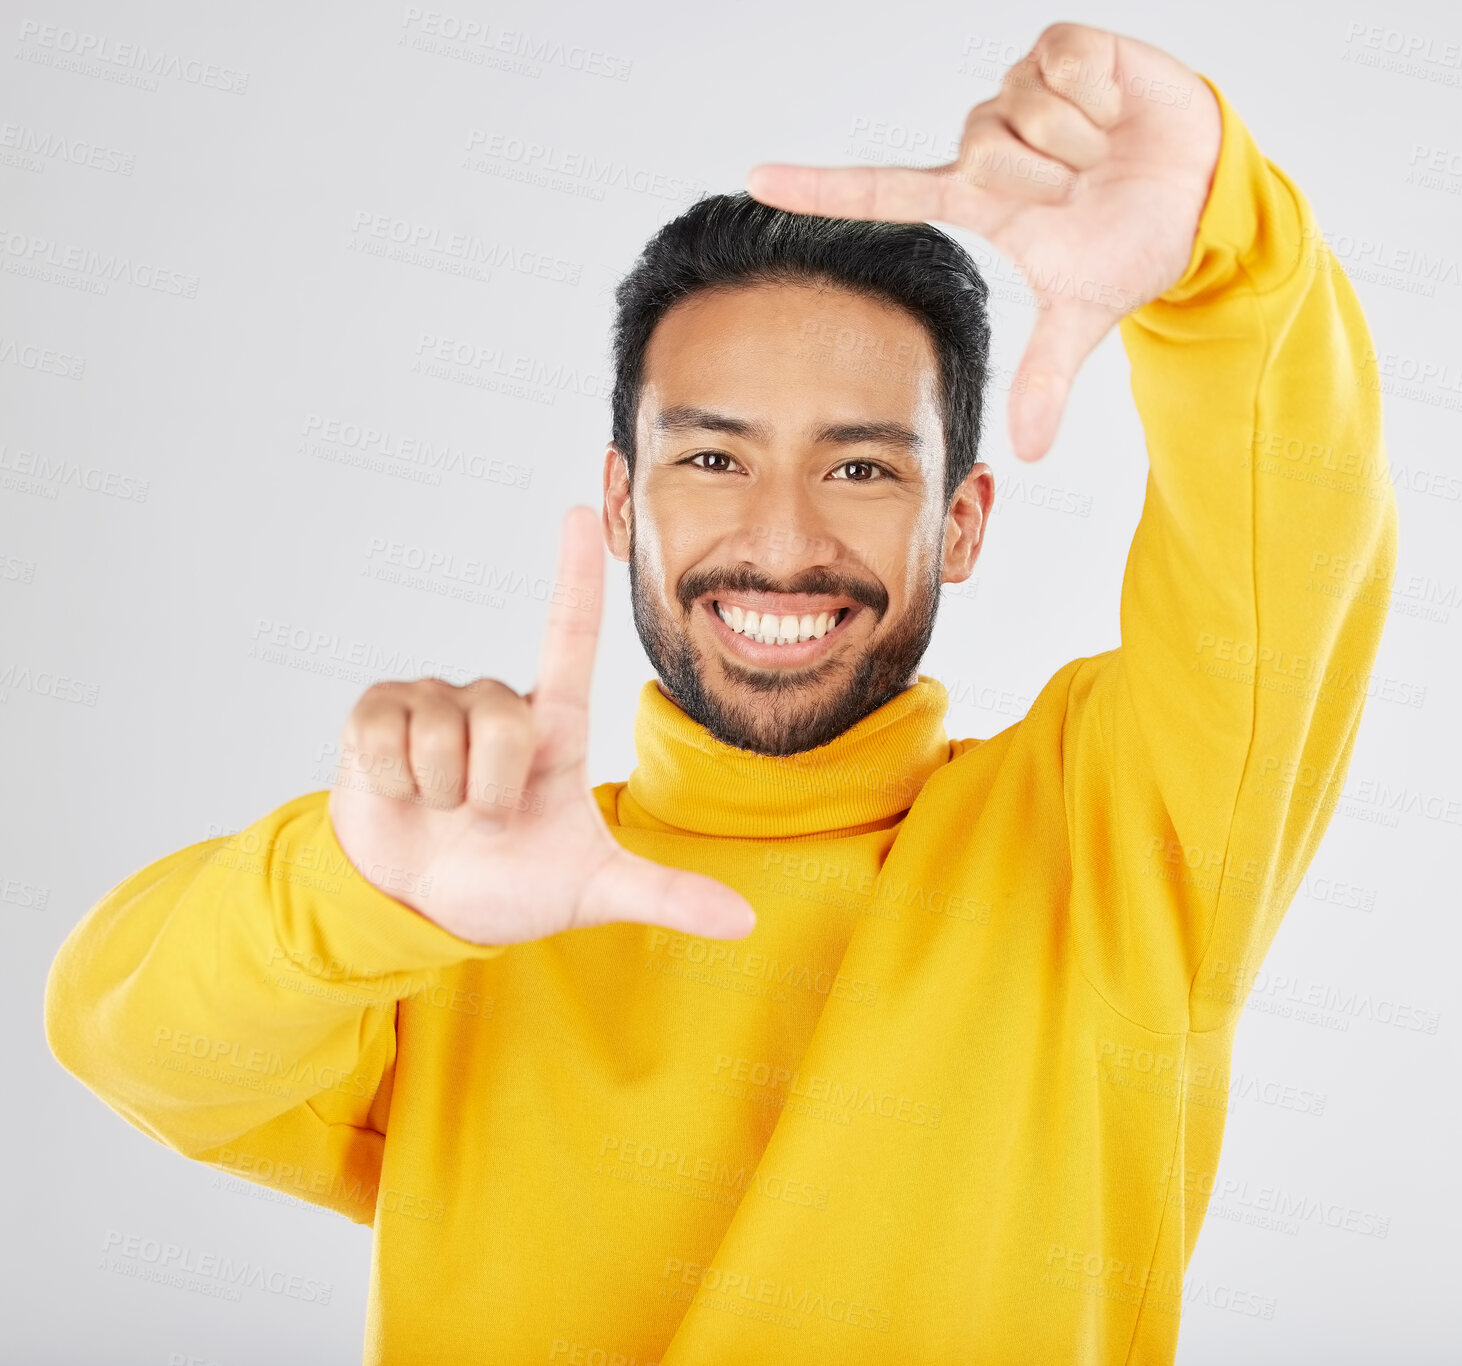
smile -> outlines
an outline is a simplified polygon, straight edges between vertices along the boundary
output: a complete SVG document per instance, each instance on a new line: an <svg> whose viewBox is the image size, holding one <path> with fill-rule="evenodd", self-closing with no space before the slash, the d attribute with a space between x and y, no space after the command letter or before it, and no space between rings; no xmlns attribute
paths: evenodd
<svg viewBox="0 0 1462 1366"><path fill-rule="evenodd" d="M728 607L716 600L714 605L718 615L733 631L764 644L788 644L822 637L845 616L850 609L842 608L830 613L793 615L759 614L755 611L746 611L735 605Z"/></svg>
<svg viewBox="0 0 1462 1366"><path fill-rule="evenodd" d="M788 666L809 664L829 649L846 634L848 621L858 615L860 608L851 605L826 607L820 610L784 613L755 609L735 602L710 599L703 602L716 635L733 651L754 663Z"/></svg>

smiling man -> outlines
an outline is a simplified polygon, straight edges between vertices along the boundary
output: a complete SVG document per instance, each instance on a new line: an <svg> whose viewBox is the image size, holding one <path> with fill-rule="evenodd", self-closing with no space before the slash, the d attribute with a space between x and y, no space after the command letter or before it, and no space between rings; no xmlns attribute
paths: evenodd
<svg viewBox="0 0 1462 1366"><path fill-rule="evenodd" d="M59 1060L136 1127L188 1157L337 1210L374 1230L366 1361L620 1363L1168 1363L1222 1143L1231 1043L1251 982L1325 830L1353 751L1396 557L1396 524L1367 325L1303 198L1208 80L1132 38L1058 24L969 117L958 161L934 170L759 167L746 194L707 198L658 233L619 289L613 422L601 512L569 511L535 689L422 680L373 686L348 718L335 787L293 800L240 834L179 850L124 880L78 923L56 958L46 994L46 1034ZM988 339L984 286L968 256L927 218L978 231L1019 265L1042 307L1009 401L1013 445L1028 460L1049 448L1080 362L1119 321L1151 463L1145 504L1121 587L1121 645L1057 670L1022 721L985 740L947 737L945 689L919 671L942 585L969 577L992 510L992 472L978 457ZM604 542L629 565L636 622L657 676L641 689L630 778L589 787L585 760ZM1261 1284L1206 1297L1248 1317L1274 1314ZM1333 565L1371 590L1346 599L1323 590Z"/></svg>

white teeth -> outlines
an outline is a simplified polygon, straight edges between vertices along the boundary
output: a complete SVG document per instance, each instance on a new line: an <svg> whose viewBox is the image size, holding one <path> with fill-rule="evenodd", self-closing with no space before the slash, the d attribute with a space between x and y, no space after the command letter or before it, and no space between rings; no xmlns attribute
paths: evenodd
<svg viewBox="0 0 1462 1366"><path fill-rule="evenodd" d="M836 625L847 609L799 616L770 614L761 614L735 606L728 608L716 601L715 606L718 615L733 631L764 644L784 644L820 638Z"/></svg>

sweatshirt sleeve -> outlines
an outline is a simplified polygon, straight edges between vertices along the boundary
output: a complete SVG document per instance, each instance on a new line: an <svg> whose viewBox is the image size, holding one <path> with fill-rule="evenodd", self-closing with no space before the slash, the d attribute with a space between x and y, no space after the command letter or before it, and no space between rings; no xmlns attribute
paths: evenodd
<svg viewBox="0 0 1462 1366"><path fill-rule="evenodd" d="M397 1003L434 984L447 964L501 954L503 948L464 941L365 880L342 851L329 819L327 791L294 799L237 835L208 840L171 854L121 882L80 920L57 951L45 988L45 1029L50 1048L61 1064L136 1128L184 1155L342 1212L359 1223L372 1223L394 1064Z"/></svg>
<svg viewBox="0 0 1462 1366"><path fill-rule="evenodd" d="M1386 615L1396 560L1397 512L1382 439L1378 371L1366 322L1349 281L1321 236L1308 202L1284 172L1265 159L1225 97L1208 81L1220 103L1223 142L1189 263L1180 281L1119 324L1149 457L1144 505L1121 582L1120 648L1084 661L1073 674L1061 746L1073 869L1072 930L1082 971L1113 1007L1159 1031L1214 1029L1232 1022L1324 832L1345 779Z"/></svg>

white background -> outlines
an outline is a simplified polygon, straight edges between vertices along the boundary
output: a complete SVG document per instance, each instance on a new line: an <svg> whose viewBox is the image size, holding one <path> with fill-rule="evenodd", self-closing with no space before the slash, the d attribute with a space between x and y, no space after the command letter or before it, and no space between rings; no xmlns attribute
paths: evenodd
<svg viewBox="0 0 1462 1366"><path fill-rule="evenodd" d="M44 975L65 933L107 889L170 850L247 824L328 777L318 760L369 677L490 674L529 688L562 510L597 499L608 421L611 291L648 236L703 191L734 191L755 162L945 161L964 119L1049 21L1075 19L1142 37L1216 80L1269 156L1299 183L1362 299L1387 377L1384 420L1402 521L1396 595L1343 802L1274 946L1239 1031L1221 1184L1190 1270L1180 1363L1455 1361L1459 1127L1458 706L1462 508L1462 16L1446 5L1090 4L1048 14L975 4L563 3L447 9L501 41L599 50L627 80L477 46L439 50L403 4L199 6L131 3L0 6L0 718L5 738L0 898L7 969L2 1360L15 1363L356 1363L361 1355L370 1234L335 1214L277 1200L173 1154L129 1126L58 1067L42 1036ZM985 456L999 474L995 513L975 580L946 596L925 670L949 687L951 736L988 736L1012 723L1063 662L1116 645L1118 590L1143 491L1146 457L1115 333L1084 368L1055 450L1033 468L1010 456L997 374ZM107 1273L98 1263L114 1232L267 1263L333 1284L328 1307L252 1289L238 1305ZM622 779L634 764L629 725L648 666L631 623L624 569L613 563L596 684L591 780ZM529 487L452 472L429 484L323 456L306 429L334 420L505 462ZM484 281L368 253L362 217L477 238L505 260ZM414 371L424 336L494 350L486 376L526 363L549 375L528 397ZM37 239L157 268L161 289L86 274L62 283L23 273ZM983 243L956 232L991 268L996 355L1007 384L1033 314ZM117 63L59 66L80 34L160 52L180 72L143 82ZM1251 1222L1268 1190L1387 1232L1368 1236L1311 1217L1287 1233ZM527 142L612 172L524 181ZM1359 1003L1328 1029L1283 1016L1284 1003L1311 992ZM426 588L371 576L392 555L451 558ZM475 602L439 592L480 561L517 586ZM1223 1286L1273 1300L1272 1319L1224 1310ZM1382 1002L1438 1017L1434 1034L1382 1023ZM267 659L252 649L278 630L308 642ZM77 156L26 154L41 141Z"/></svg>

